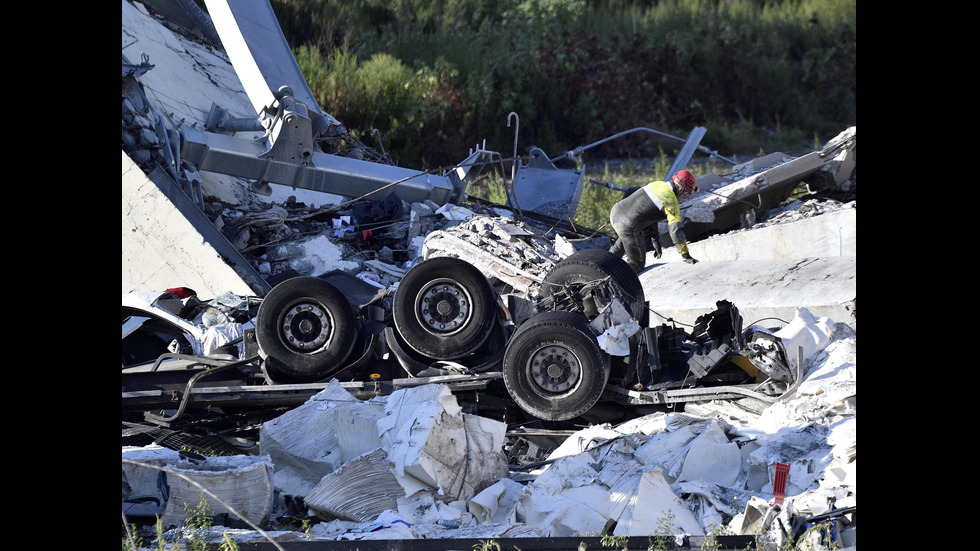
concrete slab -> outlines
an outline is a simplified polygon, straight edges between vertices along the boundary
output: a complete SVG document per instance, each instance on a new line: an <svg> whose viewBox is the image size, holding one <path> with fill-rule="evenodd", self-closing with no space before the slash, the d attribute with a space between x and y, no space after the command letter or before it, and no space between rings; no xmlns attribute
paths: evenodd
<svg viewBox="0 0 980 551"><path fill-rule="evenodd" d="M358 522L370 522L376 520L384 511L397 509L397 499L407 496L393 473L392 466L383 450L380 448L344 464L336 470L324 476L320 481L304 498L304 503L316 516L326 520L337 518Z"/></svg>
<svg viewBox="0 0 980 551"><path fill-rule="evenodd" d="M693 265L684 263L674 248L665 247L659 260L648 253L646 269L639 275L650 310L650 325L657 326L671 319L683 325L693 325L699 316L715 310L717 301L728 300L739 309L745 326L767 318L777 318L785 324L793 320L797 308L806 308L816 317L829 317L832 321L846 323L856 330L856 208L845 208L816 216L745 231L737 231L689 244L691 256L700 261Z"/></svg>
<svg viewBox="0 0 980 551"><path fill-rule="evenodd" d="M846 208L769 225L759 224L748 230L740 230L700 240L689 244L691 254L696 260L703 261L769 260L800 258L856 257L856 207ZM665 246L661 260L648 255L648 265L663 262L676 262L681 260L675 248Z"/></svg>
<svg viewBox="0 0 980 551"><path fill-rule="evenodd" d="M669 522L677 533L692 535L703 535L705 531L694 514L684 504L672 489L659 468L651 468L644 471L633 471L620 479L610 489L610 495L617 501L610 506L610 515L617 522L613 531L614 536L628 536L656 534L662 523Z"/></svg>
<svg viewBox="0 0 980 551"><path fill-rule="evenodd" d="M738 308L745 326L771 318L779 318L777 325L789 323L794 317L797 308L806 307L815 317L828 317L835 322L844 322L856 330L856 258L840 257L769 260L705 261L692 265L676 262L653 265L639 275L650 310L650 325L655 327L672 319L678 323L693 326L699 316L715 310L719 300L728 300Z"/></svg>
<svg viewBox="0 0 980 551"><path fill-rule="evenodd" d="M131 514L156 515L165 527L185 523L201 506L210 515L228 514L230 518L237 518L237 513L250 523L260 524L268 520L273 507L273 489L271 477L273 465L269 456L240 455L193 458L185 457L184 453L153 444L145 447L123 446L122 451L122 481L124 510ZM211 496L202 498L201 488L207 489Z"/></svg>
<svg viewBox="0 0 980 551"><path fill-rule="evenodd" d="M184 286L193 289L202 297L211 298L229 291L241 295L254 295L259 287L257 280L244 270L240 275L219 253L212 244L212 240L205 236L150 178L122 151L122 294L140 291L155 290L162 291L169 288ZM181 195L174 192L173 197L180 200ZM250 286L246 279L255 284Z"/></svg>

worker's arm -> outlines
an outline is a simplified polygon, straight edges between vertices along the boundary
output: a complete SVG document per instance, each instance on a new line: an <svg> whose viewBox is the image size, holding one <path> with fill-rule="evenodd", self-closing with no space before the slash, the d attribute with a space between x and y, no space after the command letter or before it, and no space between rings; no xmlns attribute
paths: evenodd
<svg viewBox="0 0 980 551"><path fill-rule="evenodd" d="M688 255L688 247L685 235L682 228L683 221L681 216L678 202L675 195L672 193L657 194L663 203L663 210L666 217L669 233L677 251L683 256Z"/></svg>

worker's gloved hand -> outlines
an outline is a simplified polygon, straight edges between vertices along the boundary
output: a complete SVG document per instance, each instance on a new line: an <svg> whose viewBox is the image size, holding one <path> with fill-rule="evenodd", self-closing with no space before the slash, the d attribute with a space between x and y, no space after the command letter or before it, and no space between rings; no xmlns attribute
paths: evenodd
<svg viewBox="0 0 980 551"><path fill-rule="evenodd" d="M685 262L689 264L696 264L698 261L692 257L691 257L689 253L683 253L682 257L684 261Z"/></svg>
<svg viewBox="0 0 980 551"><path fill-rule="evenodd" d="M662 248L658 236L653 236L649 239L653 248L653 253L656 258L661 258L662 254Z"/></svg>

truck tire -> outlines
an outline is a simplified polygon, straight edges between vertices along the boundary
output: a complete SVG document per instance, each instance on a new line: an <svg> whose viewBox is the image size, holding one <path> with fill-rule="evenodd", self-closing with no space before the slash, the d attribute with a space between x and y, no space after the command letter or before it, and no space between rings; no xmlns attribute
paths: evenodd
<svg viewBox="0 0 980 551"><path fill-rule="evenodd" d="M264 359L264 368L268 377L281 382L313 382L321 380L341 370L354 349L357 341L359 322L353 307L341 291L328 282L316 277L294 277L276 285L262 301L255 319L255 333L260 357Z"/></svg>
<svg viewBox="0 0 980 551"><path fill-rule="evenodd" d="M507 345L502 364L503 378L507 391L521 409L533 416L546 421L565 421L586 413L600 398L609 377L609 356L601 350L587 320L579 314L569 312L557 311L537 314L529 319L517 329Z"/></svg>
<svg viewBox="0 0 980 551"><path fill-rule="evenodd" d="M586 249L574 253L556 265L545 277L541 286L541 294L550 297L559 292L566 286L581 288L586 283L607 277L611 278L613 291L622 295L624 305L633 317L640 322L645 322L646 304L642 284L637 276L625 261L604 249ZM591 322L608 303L608 298L594 295L584 302L585 315Z"/></svg>
<svg viewBox="0 0 980 551"><path fill-rule="evenodd" d="M395 327L407 346L422 355L435 360L457 359L477 351L488 339L495 322L496 308L495 293L488 280L476 267L462 259L450 257L435 257L427 260L411 268L400 281L393 298L392 313Z"/></svg>

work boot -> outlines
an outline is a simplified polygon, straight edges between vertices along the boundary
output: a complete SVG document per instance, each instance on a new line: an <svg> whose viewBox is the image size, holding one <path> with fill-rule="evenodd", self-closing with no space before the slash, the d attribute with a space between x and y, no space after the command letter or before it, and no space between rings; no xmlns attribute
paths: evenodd
<svg viewBox="0 0 980 551"><path fill-rule="evenodd" d="M642 263L631 260L626 261L635 273L640 273L646 266Z"/></svg>
<svg viewBox="0 0 980 551"><path fill-rule="evenodd" d="M615 242L610 248L609 251L614 254L620 257L624 255L625 251L625 247L623 243L621 238L618 238Z"/></svg>

